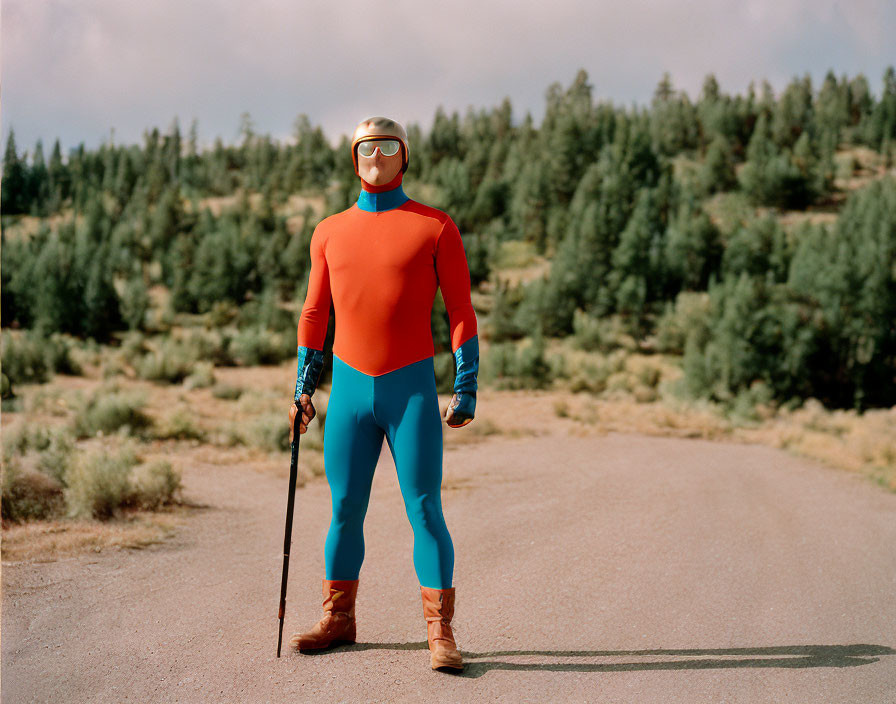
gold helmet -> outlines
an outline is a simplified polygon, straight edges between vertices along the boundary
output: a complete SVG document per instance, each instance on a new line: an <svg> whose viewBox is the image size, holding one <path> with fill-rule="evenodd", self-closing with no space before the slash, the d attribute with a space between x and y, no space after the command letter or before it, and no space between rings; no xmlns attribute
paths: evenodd
<svg viewBox="0 0 896 704"><path fill-rule="evenodd" d="M409 160L409 149L407 132L403 126L390 118L379 116L366 119L359 123L354 132L351 145L352 157L356 175L359 174L357 151L357 146L360 142L377 139L388 138L398 139L403 148L403 158L402 173L407 171Z"/></svg>

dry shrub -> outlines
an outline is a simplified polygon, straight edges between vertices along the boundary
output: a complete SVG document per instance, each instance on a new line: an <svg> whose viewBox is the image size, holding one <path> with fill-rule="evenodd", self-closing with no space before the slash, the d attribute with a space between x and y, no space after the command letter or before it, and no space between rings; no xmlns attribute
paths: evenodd
<svg viewBox="0 0 896 704"><path fill-rule="evenodd" d="M152 425L151 418L141 410L145 403L145 396L141 393L132 393L122 392L115 389L98 389L75 413L72 429L78 438L92 437L98 433L109 434L123 429L127 434L136 434Z"/></svg>
<svg viewBox="0 0 896 704"><path fill-rule="evenodd" d="M192 439L204 441L206 437L205 431L197 424L194 412L189 408L179 407L164 419L160 426L154 433L155 439Z"/></svg>
<svg viewBox="0 0 896 704"><path fill-rule="evenodd" d="M152 510L175 501L175 496L181 489L181 475L175 471L167 460L158 460L145 465L137 465L138 460L133 446L127 445L113 451L104 449L85 451L77 454L66 477L65 495L69 517L86 517L104 520L118 516L122 510L134 508Z"/></svg>
<svg viewBox="0 0 896 704"><path fill-rule="evenodd" d="M133 448L126 447L115 453L111 453L104 450L83 452L76 455L66 477L65 497L70 517L90 517L102 520L116 516L122 508L130 505L133 495L130 474L137 461Z"/></svg>
<svg viewBox="0 0 896 704"><path fill-rule="evenodd" d="M166 460L157 460L150 463L138 466L133 474L134 503L141 508L149 510L155 510L174 501L176 495L182 488L180 473L174 470L170 462Z"/></svg>
<svg viewBox="0 0 896 704"><path fill-rule="evenodd" d="M9 458L2 463L2 518L4 522L17 522L36 519L49 519L64 514L65 504L62 485L56 480L39 471L21 465L17 458Z"/></svg>

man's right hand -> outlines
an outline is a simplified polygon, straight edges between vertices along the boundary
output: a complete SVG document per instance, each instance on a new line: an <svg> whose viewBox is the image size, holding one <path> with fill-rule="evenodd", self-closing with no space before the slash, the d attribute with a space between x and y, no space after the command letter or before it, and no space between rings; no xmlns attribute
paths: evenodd
<svg viewBox="0 0 896 704"><path fill-rule="evenodd" d="M290 415L289 413L290 423L289 440L292 444L294 437L295 420L301 406L302 413L299 425L299 430L300 434L306 433L308 424L316 416L316 411L313 405L310 394L302 394L299 400L294 402L290 407Z"/></svg>

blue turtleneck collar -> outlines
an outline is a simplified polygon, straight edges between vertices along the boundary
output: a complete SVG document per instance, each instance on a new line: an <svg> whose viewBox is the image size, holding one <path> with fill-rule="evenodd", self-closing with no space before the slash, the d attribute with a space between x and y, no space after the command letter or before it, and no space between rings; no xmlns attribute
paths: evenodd
<svg viewBox="0 0 896 704"><path fill-rule="evenodd" d="M380 212L393 209L398 207L410 198L403 191L401 183L395 188L387 191L379 192L372 192L362 189L359 195L357 202L358 207L362 210L370 212Z"/></svg>

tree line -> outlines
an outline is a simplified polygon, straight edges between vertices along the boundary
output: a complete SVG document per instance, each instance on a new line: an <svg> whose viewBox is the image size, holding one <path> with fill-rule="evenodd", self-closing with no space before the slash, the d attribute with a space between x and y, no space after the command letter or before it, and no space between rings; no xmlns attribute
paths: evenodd
<svg viewBox="0 0 896 704"><path fill-rule="evenodd" d="M838 78L830 71L816 90L808 76L793 79L778 97L767 83L742 95L726 95L709 74L695 103L664 74L648 106L625 108L594 99L586 71L580 70L568 87L555 82L546 91L545 115L538 126L528 113L516 123L509 98L490 109L469 109L464 116L438 109L429 130L407 124L412 156L405 182L407 191L431 194L429 202L451 214L463 233L474 284L490 279L495 253L503 243L521 239L551 262L549 274L512 292L497 286L491 320L495 340L533 335L572 336L584 322L618 315L631 335L645 343L674 318L684 327L680 349L689 386L695 394L722 400L759 384L778 400L814 396L832 406L864 408L896 402L896 184L891 175L873 179L863 188L843 194L835 185L838 155L860 146L877 154L884 170L892 169L896 138L896 70L888 67L877 99L864 76ZM3 163L2 324L108 339L117 330L142 327L151 285L167 286L173 311L203 313L222 300L239 305L263 296L282 301L301 296L309 265L308 244L316 217L309 208L298 231L290 231L279 209L295 193L322 195L327 215L350 206L359 192L345 135L335 148L304 114L297 118L292 141L283 144L255 131L249 115L242 116L239 141L200 151L195 120L185 141L176 120L164 135L157 128L145 133L142 145L78 146L64 160L57 140L47 161L40 140L31 155L20 154L10 130ZM776 212L838 207L837 222L784 228ZM237 195L237 207L218 216L199 204L203 197ZM5 230L24 214L38 217L39 225L32 235L8 237ZM748 204L748 214L720 218L713 205ZM697 314L681 302L692 293L703 293L706 303ZM260 194L260 205L251 208L248 193Z"/></svg>

